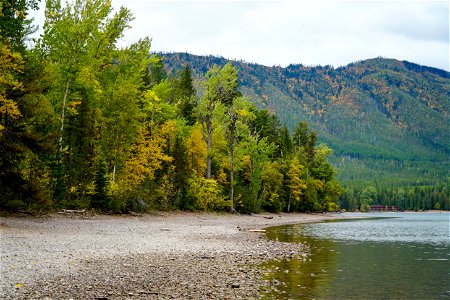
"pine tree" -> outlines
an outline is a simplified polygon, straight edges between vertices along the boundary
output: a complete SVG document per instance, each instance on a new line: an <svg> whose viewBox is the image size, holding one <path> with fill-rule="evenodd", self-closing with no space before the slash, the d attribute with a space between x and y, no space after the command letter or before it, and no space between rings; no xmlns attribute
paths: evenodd
<svg viewBox="0 0 450 300"><path fill-rule="evenodd" d="M281 140L280 155L281 157L286 159L292 153L292 149L293 147L292 142L288 129L286 125L284 125L282 130L281 133Z"/></svg>
<svg viewBox="0 0 450 300"><path fill-rule="evenodd" d="M194 125L197 118L195 112L195 103L196 93L193 85L193 81L190 68L188 64L186 64L179 76L177 84L177 97L179 98L179 102L178 106L181 116L187 121L187 125Z"/></svg>
<svg viewBox="0 0 450 300"><path fill-rule="evenodd" d="M102 159L98 164L96 169L94 183L94 195L92 196L91 205L94 209L95 208L99 209L103 211L108 211L111 207L110 199L107 194L108 180L106 173L106 164Z"/></svg>

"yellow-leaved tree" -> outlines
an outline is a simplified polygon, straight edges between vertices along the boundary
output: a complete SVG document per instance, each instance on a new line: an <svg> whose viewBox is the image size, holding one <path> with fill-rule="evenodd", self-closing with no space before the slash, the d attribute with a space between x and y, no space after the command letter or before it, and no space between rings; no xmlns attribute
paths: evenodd
<svg viewBox="0 0 450 300"><path fill-rule="evenodd" d="M290 212L292 201L296 204L300 204L302 194L304 189L305 190L307 186L305 182L301 177L304 170L304 166L299 163L297 156L294 156L290 163L289 169L287 175L289 182L289 187L290 191L287 211Z"/></svg>
<svg viewBox="0 0 450 300"><path fill-rule="evenodd" d="M18 79L18 74L22 73L23 69L23 60L21 54L17 52L13 52L8 45L0 41L0 136L2 132L7 129L9 123L13 122L21 117L21 113L16 102L13 100L8 98L8 93L22 89L22 84Z"/></svg>
<svg viewBox="0 0 450 300"><path fill-rule="evenodd" d="M206 160L208 151L207 149L207 145L203 138L200 124L196 124L193 128L190 136L187 141L188 159L189 169L200 177L205 176L206 170Z"/></svg>
<svg viewBox="0 0 450 300"><path fill-rule="evenodd" d="M124 170L121 181L122 189L126 191L134 188L143 182L145 178L152 180L154 177L156 171L161 168L161 164L165 161L169 162L173 159L164 152L163 148L166 144L168 135L173 134L175 129L175 123L173 119L159 126L152 128L152 132L151 134L148 128L142 128L137 139L136 143L132 145L131 156L125 163Z"/></svg>

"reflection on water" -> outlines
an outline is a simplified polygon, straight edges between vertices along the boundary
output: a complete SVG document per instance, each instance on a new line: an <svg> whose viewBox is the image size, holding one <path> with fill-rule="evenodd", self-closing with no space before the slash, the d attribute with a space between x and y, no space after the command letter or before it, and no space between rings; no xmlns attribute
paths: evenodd
<svg viewBox="0 0 450 300"><path fill-rule="evenodd" d="M263 297L267 299L439 299L450 298L449 227L447 213L430 219L429 213L426 220L421 219L421 213L413 218L408 214L406 222L403 217L389 220L370 220L274 227L267 230L267 238L283 241L310 245L310 255L304 260L298 259L269 262L263 266L268 269L267 279L278 284L275 289L268 291ZM429 234L429 228L434 228L433 240L428 236L422 236ZM400 234L408 235L407 242ZM410 241L414 235L418 242ZM440 224L426 224L435 222ZM400 242L395 240L396 235ZM422 228L424 233L420 234Z"/></svg>

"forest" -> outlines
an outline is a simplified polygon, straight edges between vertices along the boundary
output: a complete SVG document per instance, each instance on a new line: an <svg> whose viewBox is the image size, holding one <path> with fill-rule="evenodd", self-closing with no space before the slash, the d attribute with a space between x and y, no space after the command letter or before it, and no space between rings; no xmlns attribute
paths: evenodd
<svg viewBox="0 0 450 300"><path fill-rule="evenodd" d="M92 209L112 213L143 212L155 209L168 210L223 210L247 213L262 211L333 211L338 209L337 201L343 190L328 159L332 150L319 141L316 132L304 121L299 121L291 132L268 109L257 109L241 91L238 70L230 63L220 66L211 66L195 85L190 66L184 63L174 75L168 75L162 58L150 52L151 41L146 37L124 48L118 48L117 43L133 19L132 13L125 7L114 13L110 1L97 0L62 3L58 0L46 0L45 21L42 35L29 46L27 37L36 29L26 15L30 9L37 9L38 0L1 2L0 22L0 209L15 211L20 210L43 211L59 209Z"/></svg>
<svg viewBox="0 0 450 300"><path fill-rule="evenodd" d="M126 7L114 13L110 1L76 1L67 5L55 0L46 1L44 30L40 37L30 43L29 37L36 29L27 15L30 10L38 8L39 0L1 2L0 30L0 209L13 211L22 210L89 209L118 213L154 210L225 210L246 213L262 211L332 211L340 209L352 210L372 204L395 205L403 210L450 209L448 171L448 112L445 100L449 94L447 72L406 62L378 59L359 62L340 68L293 65L286 68L263 66L211 56L199 57L187 54L156 54L151 52L151 40L146 38L120 49L117 44L134 17Z"/></svg>

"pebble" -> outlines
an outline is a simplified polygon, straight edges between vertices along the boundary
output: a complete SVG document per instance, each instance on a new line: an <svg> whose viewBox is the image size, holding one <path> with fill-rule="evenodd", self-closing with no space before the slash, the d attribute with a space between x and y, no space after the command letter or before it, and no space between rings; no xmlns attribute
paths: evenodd
<svg viewBox="0 0 450 300"><path fill-rule="evenodd" d="M259 234L251 233L246 229L264 225L258 217L201 215L175 217L147 216L134 218L102 217L90 219L50 218L38 224L31 219L2 218L1 222L8 225L2 228L2 241L0 245L3 251L0 263L15 267L5 270L0 281L0 299L8 300L19 299L188 299L259 299L262 287L276 287L280 282L265 279L267 271L259 265L269 260L277 260L307 258L306 246L268 240ZM19 288L15 288L16 283L25 283ZM203 226L197 226L200 219ZM240 230L234 224L238 221ZM98 233L100 227L103 233Z"/></svg>

